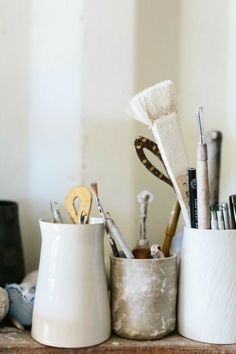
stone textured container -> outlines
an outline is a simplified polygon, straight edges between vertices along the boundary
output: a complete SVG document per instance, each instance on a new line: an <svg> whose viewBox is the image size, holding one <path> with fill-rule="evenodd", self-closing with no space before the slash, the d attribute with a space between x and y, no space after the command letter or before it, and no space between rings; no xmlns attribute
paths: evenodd
<svg viewBox="0 0 236 354"><path fill-rule="evenodd" d="M181 254L178 302L178 330L181 335L191 339L203 342L221 344L231 344L236 343L236 230L205 230L185 228Z"/></svg>
<svg viewBox="0 0 236 354"><path fill-rule="evenodd" d="M112 329L115 334L121 337L140 340L152 340L161 338L175 329L176 317L177 272L177 267L176 256L160 259L128 259L115 257L111 256L111 282L110 286L111 290Z"/></svg>

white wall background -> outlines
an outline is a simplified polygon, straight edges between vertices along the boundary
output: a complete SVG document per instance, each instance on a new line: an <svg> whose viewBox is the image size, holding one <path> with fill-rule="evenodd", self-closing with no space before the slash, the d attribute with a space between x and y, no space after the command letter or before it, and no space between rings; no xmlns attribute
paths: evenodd
<svg viewBox="0 0 236 354"><path fill-rule="evenodd" d="M138 217L139 213L136 195L141 189L148 189L154 193L155 200L150 207L148 231L151 242L161 242L174 198L173 192L146 171L136 157L133 145L135 137L141 134L151 137L151 133L142 125L127 118L125 108L133 94L163 79L172 79L176 85L180 123L182 127L191 165L195 164L195 152L196 130L195 111L199 105L204 105L206 129L218 128L224 133L221 190L222 199L234 193L236 169L234 161L235 139L234 99L236 90L236 3L232 0L128 0L20 0L0 0L0 171L0 198L19 201L21 226L27 270L37 268L40 243L38 219L49 215L49 199L63 203L67 190L76 184L98 181L102 203L110 211L124 233L131 248L135 244L139 232Z"/></svg>

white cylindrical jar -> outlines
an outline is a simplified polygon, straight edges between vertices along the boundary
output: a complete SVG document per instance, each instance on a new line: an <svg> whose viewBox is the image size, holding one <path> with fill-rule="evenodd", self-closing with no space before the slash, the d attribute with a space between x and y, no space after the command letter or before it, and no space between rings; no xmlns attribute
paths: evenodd
<svg viewBox="0 0 236 354"><path fill-rule="evenodd" d="M236 343L236 230L206 230L185 228L181 254L179 286L178 307L178 330L180 334L191 339L203 342L222 344L231 344Z"/></svg>

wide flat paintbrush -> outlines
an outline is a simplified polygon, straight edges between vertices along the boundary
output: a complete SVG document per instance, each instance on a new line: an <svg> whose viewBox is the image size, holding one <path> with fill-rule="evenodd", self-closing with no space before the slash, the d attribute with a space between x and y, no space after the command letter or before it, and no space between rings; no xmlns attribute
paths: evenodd
<svg viewBox="0 0 236 354"><path fill-rule="evenodd" d="M188 198L188 187L187 176L188 166L187 157L182 136L178 122L176 112L176 106L174 96L173 82L169 81L164 81L137 94L130 102L128 114L132 117L151 127L158 146L160 150L162 158L177 195L181 208L185 224L190 227L189 203Z"/></svg>

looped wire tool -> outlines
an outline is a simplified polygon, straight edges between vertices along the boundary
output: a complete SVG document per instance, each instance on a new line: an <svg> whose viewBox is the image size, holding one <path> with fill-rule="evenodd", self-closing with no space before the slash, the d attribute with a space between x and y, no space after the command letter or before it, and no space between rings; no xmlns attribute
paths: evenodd
<svg viewBox="0 0 236 354"><path fill-rule="evenodd" d="M90 190L87 187L83 186L74 186L68 193L66 197L66 206L67 210L71 217L74 223L79 223L82 221L83 225L84 224L88 223L91 206L92 202L92 198ZM75 202L78 198L80 202L78 210L77 208L76 210Z"/></svg>

